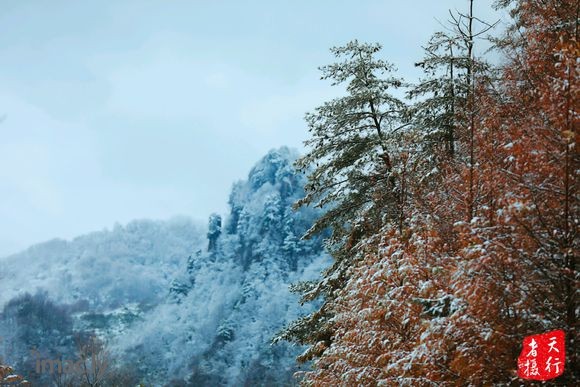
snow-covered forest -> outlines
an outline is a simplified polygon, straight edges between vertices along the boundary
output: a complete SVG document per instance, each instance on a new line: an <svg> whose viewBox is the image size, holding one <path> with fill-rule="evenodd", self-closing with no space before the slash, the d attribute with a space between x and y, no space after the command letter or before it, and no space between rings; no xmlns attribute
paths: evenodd
<svg viewBox="0 0 580 387"><path fill-rule="evenodd" d="M579 4L578 0L497 0L496 7L504 11L506 21L484 20L468 0L463 9L450 10L439 31L425 38L423 58L412 58L423 74L418 81L403 79L389 59L389 46L355 40L330 49L335 61L320 67L321 79L339 90L338 97L321 102L304 116L309 133L303 153L286 147L270 150L230 192L227 215L212 214L204 225L185 217L164 221L140 220L67 240L51 240L0 260L0 365L0 384L120 386L133 385L186 386L449 386L526 385L518 359L525 336L556 330L564 330L566 351L556 385L579 385L580 379L577 351L580 277L578 266L580 208L578 193L578 73L580 69ZM78 359L87 367L71 372L37 372L42 359Z"/></svg>
<svg viewBox="0 0 580 387"><path fill-rule="evenodd" d="M286 147L270 152L253 167L246 181L234 183L229 202L231 212L223 221L219 215L211 215L207 226L197 225L187 218L178 218L165 222L144 220L79 237L69 242L60 240L49 241L2 260L2 312L0 316L0 345L6 361L14 366L35 385L55 384L54 375L34 372L38 359L74 359L82 338L93 335L106 342L111 364L115 364L115 372L99 383L108 385L121 379L135 384L141 381L158 385L284 385L292 383L298 349L287 344L271 346L272 337L285 325L305 313L296 296L290 293L289 286L299 281L316 279L331 259L323 251L321 236L305 241L300 239L321 211L312 209L292 210L292 204L304 195L305 175L297 174L292 165L298 154ZM64 385L82 382L65 372Z"/></svg>

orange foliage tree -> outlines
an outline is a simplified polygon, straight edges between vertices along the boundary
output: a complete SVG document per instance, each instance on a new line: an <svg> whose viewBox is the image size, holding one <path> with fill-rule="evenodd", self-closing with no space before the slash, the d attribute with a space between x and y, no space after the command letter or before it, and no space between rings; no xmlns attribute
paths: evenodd
<svg viewBox="0 0 580 387"><path fill-rule="evenodd" d="M0 386L30 386L31 384L20 375L16 374L13 369L9 366L0 364Z"/></svg>
<svg viewBox="0 0 580 387"><path fill-rule="evenodd" d="M467 384L484 385L515 382L517 356L524 336L554 329L564 329L568 338L566 371L558 381L571 384L580 382L576 355L579 276L577 266L579 209L577 191L579 160L576 144L578 139L578 75L579 65L578 24L579 4L577 0L524 0L503 3L511 6L514 23L500 42L505 58L497 79L473 77L470 100L463 109L455 112L459 129L457 151L454 157L436 161L440 174L427 184L419 171L408 176L412 200L405 228L387 225L358 249L363 258L350 269L349 279L333 306L335 328L332 343L315 362L313 370L302 375L305 385L462 385Z"/></svg>

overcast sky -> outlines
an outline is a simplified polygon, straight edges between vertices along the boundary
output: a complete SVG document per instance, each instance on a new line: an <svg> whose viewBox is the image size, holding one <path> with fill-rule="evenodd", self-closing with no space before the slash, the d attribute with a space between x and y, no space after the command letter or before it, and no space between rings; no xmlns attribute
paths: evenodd
<svg viewBox="0 0 580 387"><path fill-rule="evenodd" d="M327 82L320 81L317 67L333 61L328 48L355 39L384 44L383 56L398 66L401 75L413 80L419 74L412 64L422 56L420 47L439 26L436 19L446 20L448 8L464 9L468 0L375 0L228 1L128 0L90 1L1 0L0 5L0 229L0 256L16 252L32 244L56 237L67 238L140 218L166 219L179 214L205 220L209 212L227 212L227 196L234 181L245 177L253 164L271 148L287 145L299 148L308 135L302 115L336 94ZM494 19L489 0L475 1L478 14Z"/></svg>

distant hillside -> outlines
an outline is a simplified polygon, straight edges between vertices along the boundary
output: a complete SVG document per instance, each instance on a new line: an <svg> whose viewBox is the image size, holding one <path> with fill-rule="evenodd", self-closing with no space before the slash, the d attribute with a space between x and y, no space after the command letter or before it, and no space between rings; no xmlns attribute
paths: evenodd
<svg viewBox="0 0 580 387"><path fill-rule="evenodd" d="M174 281L168 302L160 305L129 332L119 337L118 346L127 348L126 357L142 365L143 372L154 370L153 380L177 378L185 378L192 385L216 386L221 385L284 385L292 382L292 375L295 370L295 357L300 349L283 344L272 346L269 341L283 325L299 316L300 310L297 297L289 292L288 286L295 281L315 278L327 263L320 238L304 241L299 238L311 225L316 214L313 210L292 211L291 205L303 194L305 177L296 174L292 165L298 154L286 148L270 152L252 169L246 181L235 183L230 196L230 213L224 221L217 215L211 215L208 230L208 242L204 249L191 256L182 274Z"/></svg>
<svg viewBox="0 0 580 387"><path fill-rule="evenodd" d="M69 241L57 239L35 245L20 253L0 259L0 280L2 284L0 295L0 307L13 297L24 292L46 291L55 301L68 303L86 299L95 309L115 307L126 302L156 303L165 295L168 284L184 264L189 253L200 246L204 237L203 228L188 218L183 217L165 221L139 220L133 221L125 226L117 225L111 230L100 231L81 236Z"/></svg>
<svg viewBox="0 0 580 387"><path fill-rule="evenodd" d="M300 239L317 215L317 210L307 209L293 212L291 205L304 194L305 177L296 173L291 165L298 154L286 147L270 152L251 169L247 180L234 183L229 199L230 211L224 218L216 214L210 216L207 228L198 226L186 217L165 222L144 220L79 237L71 241L54 240L34 246L23 252L0 260L0 306L5 305L0 320L0 335L5 337L4 343L0 342L0 354L21 368L34 367L26 354L31 345L52 356L73 352L72 339L76 332L93 332L107 341L119 364L135 374L135 379L159 385L249 385L285 385L293 383L294 359L301 349L282 344L270 346L271 337L284 325L304 312L288 288L291 283L317 277L328 261L319 238L305 241Z"/></svg>

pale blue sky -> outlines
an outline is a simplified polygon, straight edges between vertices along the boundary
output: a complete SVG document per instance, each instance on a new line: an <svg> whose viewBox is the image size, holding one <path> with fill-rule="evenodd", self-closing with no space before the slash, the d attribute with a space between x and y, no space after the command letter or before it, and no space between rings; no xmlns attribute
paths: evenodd
<svg viewBox="0 0 580 387"><path fill-rule="evenodd" d="M419 73L412 64L421 57L421 46L438 27L437 19L446 20L448 8L464 8L467 0L381 0L222 1L136 0L82 1L4 0L0 1L0 239L0 257L53 237L69 238L137 218L168 218L175 215L187 215L205 220L210 211L226 212L228 195L232 182L245 176L253 164L271 148L286 145L300 148L307 134L302 115L337 93L326 82L320 81L317 67L333 60L327 48L355 39L384 44L383 57L398 65L400 75L414 81ZM478 13L488 19L498 18L489 6L491 0L475 0Z"/></svg>

